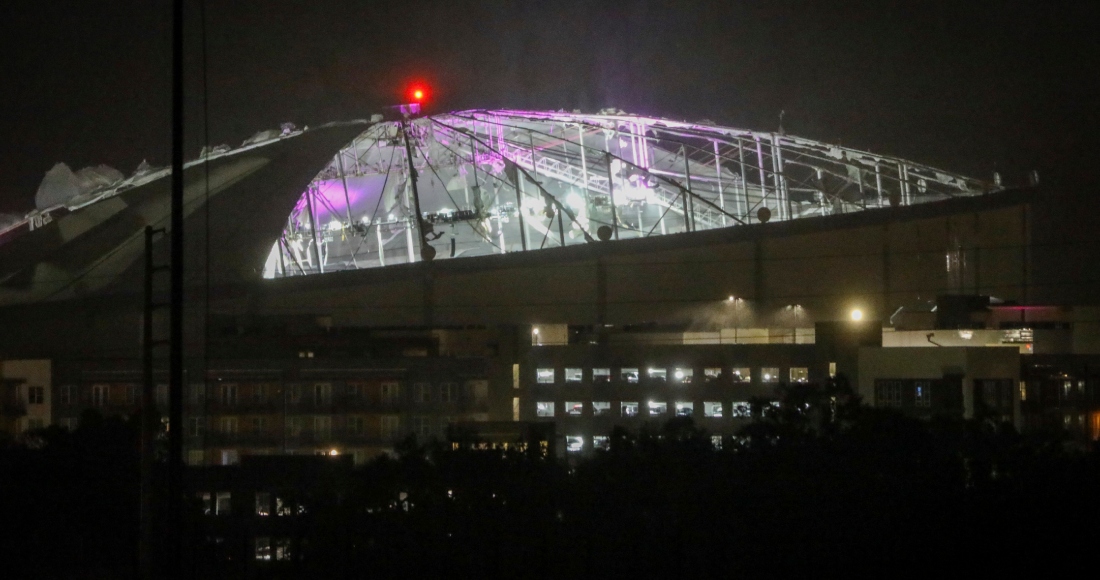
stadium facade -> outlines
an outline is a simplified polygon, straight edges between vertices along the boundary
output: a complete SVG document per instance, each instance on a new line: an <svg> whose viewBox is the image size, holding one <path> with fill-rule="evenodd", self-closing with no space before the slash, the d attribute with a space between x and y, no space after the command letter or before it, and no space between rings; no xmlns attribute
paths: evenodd
<svg viewBox="0 0 1100 580"><path fill-rule="evenodd" d="M367 456L407 434L443 437L449 424L507 420L560 421L563 437L577 414L587 419L582 441L591 445L612 422L692 414L716 434L732 434L740 424L739 403L773 392L773 384L859 375L858 349L882 346L882 328L903 313L932 308L939 296L973 294L1024 305L1035 301L1031 215L1036 189L1012 190L910 161L790 136L622 114L476 110L421 117L399 116L257 135L238 148L212 147L185 169L189 433L194 462L229 461L240 452L351 451ZM133 409L141 347L144 226L165 227L168 218L167 173L149 170L43 207L0 233L0 314L6 328L21 329L0 337L0 358L50 360L55 422L72 423L83 408ZM162 262L167 251L157 242L153 258ZM842 322L857 308L866 320Z"/></svg>

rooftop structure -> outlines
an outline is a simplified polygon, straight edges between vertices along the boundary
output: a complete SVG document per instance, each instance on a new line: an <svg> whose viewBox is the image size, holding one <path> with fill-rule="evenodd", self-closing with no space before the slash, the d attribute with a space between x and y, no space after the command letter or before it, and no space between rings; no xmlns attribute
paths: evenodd
<svg viewBox="0 0 1100 580"><path fill-rule="evenodd" d="M430 260L480 256L717 229L918 204L997 191L1000 186L906 160L787 135L608 112L601 114L499 110L472 110L420 117L400 115L299 130L288 124L280 131L261 131L235 149L226 145L207 147L188 165L187 211L192 238L211 227L211 254L201 259L236 281L247 281L257 272L268 278L361 269ZM167 170L143 165L130 177L103 166L72 172L60 164L48 173L37 195L39 208L0 230L0 304L65 299L109 285L140 262L142 225L167 226ZM266 261L255 253L266 246Z"/></svg>
<svg viewBox="0 0 1100 580"><path fill-rule="evenodd" d="M474 110L375 122L342 149L312 181L295 206L265 265L264 276L268 278L377 267L426 260L482 256L583 244L602 239L632 239L907 205L992 192L1001 187L915 162L782 134L735 129L706 122L692 123L606 111L600 114L504 110Z"/></svg>

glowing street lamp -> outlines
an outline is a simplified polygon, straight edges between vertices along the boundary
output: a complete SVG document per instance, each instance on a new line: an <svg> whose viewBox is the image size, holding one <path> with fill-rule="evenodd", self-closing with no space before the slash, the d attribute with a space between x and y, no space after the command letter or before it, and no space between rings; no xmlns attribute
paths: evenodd
<svg viewBox="0 0 1100 580"><path fill-rule="evenodd" d="M851 320L855 321L859 321L863 319L863 313L860 309L856 308L850 312L850 316Z"/></svg>

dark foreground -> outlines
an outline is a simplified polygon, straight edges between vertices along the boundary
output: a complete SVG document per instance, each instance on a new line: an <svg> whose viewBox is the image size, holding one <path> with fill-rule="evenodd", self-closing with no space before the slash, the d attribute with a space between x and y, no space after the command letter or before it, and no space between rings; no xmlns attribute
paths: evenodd
<svg viewBox="0 0 1100 580"><path fill-rule="evenodd" d="M262 531L252 497L233 499L233 511L206 505L200 495L189 505L185 577L467 578L677 577L724 578L750 574L792 576L952 574L1044 574L1089 569L1100 515L1100 453L1053 434L1020 436L1010 426L984 421L919 421L862 406L842 396L832 405L836 390L808 388L784 392L784 408L754 421L737 440L724 440L720 451L689 419L677 419L638 435L616 433L608 449L584 459L552 460L536 452L451 450L450 446L404 444L397 459L386 458L290 489L273 489ZM74 434L51 429L0 450L0 512L5 530L2 576L13 578L114 578L135 576L139 517L137 434L133 423L89 416ZM229 467L208 477L233 478ZM191 482L214 481L200 472Z"/></svg>

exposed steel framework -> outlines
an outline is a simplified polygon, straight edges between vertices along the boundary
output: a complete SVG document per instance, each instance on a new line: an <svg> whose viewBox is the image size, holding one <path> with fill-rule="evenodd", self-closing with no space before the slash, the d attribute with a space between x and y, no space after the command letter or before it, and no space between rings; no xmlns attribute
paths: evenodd
<svg viewBox="0 0 1100 580"><path fill-rule="evenodd" d="M787 135L603 111L599 114L506 110L470 110L416 118L374 122L334 157L301 197L266 263L264 275L269 278L378 267L425 260L478 256L589 243L602 239L620 240L879 209L993 192L999 186L907 160Z"/></svg>

